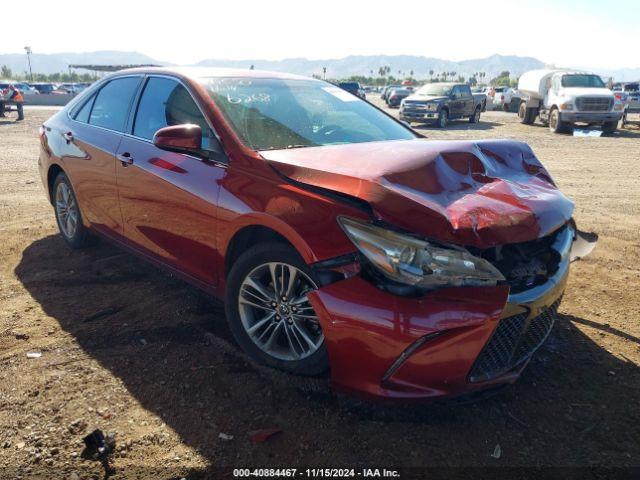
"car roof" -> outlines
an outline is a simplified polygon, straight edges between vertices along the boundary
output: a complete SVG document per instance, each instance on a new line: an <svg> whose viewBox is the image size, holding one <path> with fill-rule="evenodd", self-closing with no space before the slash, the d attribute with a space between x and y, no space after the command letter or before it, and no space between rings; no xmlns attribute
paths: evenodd
<svg viewBox="0 0 640 480"><path fill-rule="evenodd" d="M255 78L269 78L299 80L315 80L309 77L274 71L228 68L207 67L142 67L136 68L121 70L114 74L120 75L134 73L178 74L179 75L196 79L201 78L232 77Z"/></svg>

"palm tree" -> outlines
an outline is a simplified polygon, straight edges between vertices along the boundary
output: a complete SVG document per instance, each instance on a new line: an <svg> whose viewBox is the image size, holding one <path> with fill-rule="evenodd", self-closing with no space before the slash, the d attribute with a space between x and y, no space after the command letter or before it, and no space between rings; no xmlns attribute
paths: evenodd
<svg viewBox="0 0 640 480"><path fill-rule="evenodd" d="M429 70L430 79L432 80L433 78L434 70L432 69Z"/></svg>

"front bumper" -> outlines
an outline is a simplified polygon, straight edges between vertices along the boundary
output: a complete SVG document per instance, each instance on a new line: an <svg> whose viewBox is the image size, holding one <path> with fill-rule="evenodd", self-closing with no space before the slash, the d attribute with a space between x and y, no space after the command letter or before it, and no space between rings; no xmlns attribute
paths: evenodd
<svg viewBox="0 0 640 480"><path fill-rule="evenodd" d="M608 112L575 112L563 111L560 115L561 121L571 123L597 123L617 121L621 119L623 113L622 111Z"/></svg>
<svg viewBox="0 0 640 480"><path fill-rule="evenodd" d="M439 111L433 111L424 109L418 110L411 110L401 109L399 116L400 120L404 121L408 121L428 123L436 122L439 117Z"/></svg>
<svg viewBox="0 0 640 480"><path fill-rule="evenodd" d="M323 287L308 295L322 325L331 365L331 379L334 389L371 399L408 400L426 400L460 395L515 381L551 329L555 312L565 288L569 271L570 240L563 248L562 259L555 274L543 284L523 292L509 295L509 286L451 288L434 291L418 298L396 296L381 290L357 275ZM512 358L500 363L491 358L497 354L487 350L505 341L496 337L500 333L499 326L517 318L522 330L521 339L531 326L535 326L536 346L524 354L514 344Z"/></svg>

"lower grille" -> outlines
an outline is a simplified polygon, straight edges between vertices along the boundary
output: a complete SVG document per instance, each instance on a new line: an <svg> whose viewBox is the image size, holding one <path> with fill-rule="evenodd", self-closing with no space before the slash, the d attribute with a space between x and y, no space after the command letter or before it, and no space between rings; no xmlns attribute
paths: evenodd
<svg viewBox="0 0 640 480"><path fill-rule="evenodd" d="M514 368L530 357L543 343L552 329L561 297L550 306L545 309L536 317L528 321L525 313L501 319L495 331L476 360L469 376L469 382L478 382L490 380L499 376Z"/></svg>
<svg viewBox="0 0 640 480"><path fill-rule="evenodd" d="M613 100L608 98L592 97L579 97L576 101L576 105L578 110L587 112L594 111L608 111L612 108L613 104Z"/></svg>

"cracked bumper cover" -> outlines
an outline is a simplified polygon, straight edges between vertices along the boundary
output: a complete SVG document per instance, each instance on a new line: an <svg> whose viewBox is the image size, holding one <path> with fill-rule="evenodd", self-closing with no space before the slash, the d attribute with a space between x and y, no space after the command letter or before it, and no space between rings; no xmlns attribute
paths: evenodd
<svg viewBox="0 0 640 480"><path fill-rule="evenodd" d="M522 362L512 369L491 380L480 382L469 382L469 374L476 360L496 329L501 318L526 313L528 320L535 317L561 297L566 286L572 247L579 242L565 242L559 269L545 283L520 293L509 295L509 286L448 288L430 292L419 298L397 296L379 289L358 275L326 286L309 294L310 300L320 319L331 363L331 379L334 389L373 399L425 400L459 395L515 381L528 362Z"/></svg>

